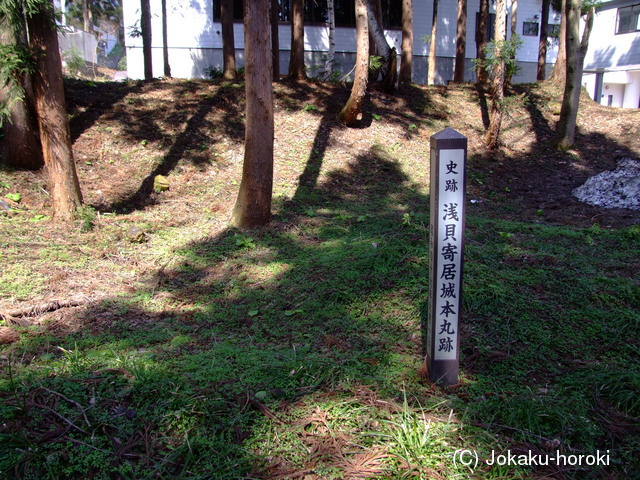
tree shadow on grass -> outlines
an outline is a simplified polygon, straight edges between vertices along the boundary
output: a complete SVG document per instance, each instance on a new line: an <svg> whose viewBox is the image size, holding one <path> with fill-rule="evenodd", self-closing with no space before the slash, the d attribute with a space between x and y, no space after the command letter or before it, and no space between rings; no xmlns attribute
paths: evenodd
<svg viewBox="0 0 640 480"><path fill-rule="evenodd" d="M408 188L408 180L395 162L377 150L361 156L345 171L331 172L323 185L308 185L314 195L300 195L282 208L287 221L277 216L270 227L249 233L229 229L218 236L184 246L175 252L178 262L146 277L147 285L127 298L112 298L88 309L78 321L89 328L70 337L67 351L93 350L96 358L110 359L98 369L83 356L73 370L57 377L30 400L21 434L51 454L60 444L69 448L73 464L80 461L75 452L93 453L108 460L104 466L130 464L137 474L145 468L175 475L181 468L208 474L221 468L219 478L242 478L257 467L241 447L260 415L268 415L278 402L290 403L321 388L336 388L343 383L375 384L391 396L397 395L403 375L413 375L395 357L399 352L414 351L418 362L421 347L409 339L411 333L419 334L418 314L412 295L416 284L424 284L422 257L426 255L425 231L402 225L403 209L395 205L426 205L426 200ZM58 394L89 406L92 387L99 390L85 420L52 404ZM49 439L37 414L54 415L57 435ZM379 310L377 303L393 299L387 311ZM70 428L53 410L77 426ZM78 375L80 384L68 381ZM54 354L64 362L65 353Z"/></svg>

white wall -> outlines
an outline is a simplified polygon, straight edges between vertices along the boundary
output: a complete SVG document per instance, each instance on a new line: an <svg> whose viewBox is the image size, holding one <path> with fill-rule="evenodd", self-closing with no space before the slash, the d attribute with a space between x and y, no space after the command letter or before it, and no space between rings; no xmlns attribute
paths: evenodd
<svg viewBox="0 0 640 480"><path fill-rule="evenodd" d="M202 77L206 68L222 68L222 49L221 24L212 20L212 0L167 0L169 58L173 77ZM126 38L128 74L132 78L143 78L142 52L142 39L131 37L131 27L137 24L139 29L140 5L137 0L123 0L123 12ZM450 64L455 55L457 0L440 0L436 55ZM431 34L432 2L415 0L414 5L414 57L428 57L428 45L423 38ZM152 22L152 42L155 76L162 76L162 45L161 0L151 0ZM310 51L328 51L328 26L306 26L305 31L305 50ZM471 59L476 57L475 33L476 13L479 7L479 0L468 0L466 58ZM522 34L522 23L541 13L541 0L520 0L518 8L518 35ZM336 28L336 51L354 53L356 48L355 28ZM524 43L518 54L518 59L523 62L537 63L538 37L522 37ZM281 58L287 56L290 39L290 24L281 24L279 31ZM238 64L242 65L241 53L244 47L243 28L242 23L235 23L234 28L236 50L240 55ZM388 41L400 52L401 48L401 30L386 31ZM548 48L547 61L554 62L556 54L555 47ZM552 13L549 21L554 22Z"/></svg>

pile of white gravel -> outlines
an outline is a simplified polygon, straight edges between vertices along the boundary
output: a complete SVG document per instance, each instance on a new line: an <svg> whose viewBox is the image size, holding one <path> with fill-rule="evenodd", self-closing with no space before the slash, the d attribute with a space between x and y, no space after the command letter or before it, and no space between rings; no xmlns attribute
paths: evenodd
<svg viewBox="0 0 640 480"><path fill-rule="evenodd" d="M573 190L572 194L581 201L589 204L606 208L620 208L636 210L640 210L640 161L626 158L619 161L616 170L606 171L589 178L583 185Z"/></svg>

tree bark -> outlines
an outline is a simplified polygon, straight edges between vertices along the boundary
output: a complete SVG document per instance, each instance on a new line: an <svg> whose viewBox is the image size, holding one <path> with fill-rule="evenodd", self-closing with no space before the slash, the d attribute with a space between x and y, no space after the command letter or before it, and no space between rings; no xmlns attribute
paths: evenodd
<svg viewBox="0 0 640 480"><path fill-rule="evenodd" d="M170 78L171 76L171 70L169 61L168 44L168 38L167 15L167 0L161 0L162 28L163 50L163 64L164 76Z"/></svg>
<svg viewBox="0 0 640 480"><path fill-rule="evenodd" d="M252 228L268 224L271 216L271 207L273 176L274 121L273 112L272 75L270 31L270 0L244 1L245 43L246 115L245 148L242 178L238 195L232 217L232 222L240 228Z"/></svg>
<svg viewBox="0 0 640 480"><path fill-rule="evenodd" d="M36 57L37 72L34 76L34 89L43 155L49 179L49 187L51 194L54 220L69 221L73 219L82 203L82 198L73 156L63 86L61 61L57 36L53 16L53 3L40 4L39 10L27 19L29 32L29 43Z"/></svg>
<svg viewBox="0 0 640 480"><path fill-rule="evenodd" d="M456 83L463 83L464 81L465 66L466 40L467 3L467 0L458 0L457 22L456 39L456 49L455 64L453 82Z"/></svg>
<svg viewBox="0 0 640 480"><path fill-rule="evenodd" d="M436 61L437 63L436 49L438 14L438 0L433 0L432 26L429 50L428 67L428 74L427 81L428 85L434 85L436 76Z"/></svg>
<svg viewBox="0 0 640 480"><path fill-rule="evenodd" d="M335 39L335 7L334 0L327 0L327 10L329 26L329 49L326 60L325 65L325 79L330 78L334 69L336 40Z"/></svg>
<svg viewBox="0 0 640 480"><path fill-rule="evenodd" d="M501 49L506 33L506 0L496 0L496 10L495 33L494 39L495 43L495 53L496 63L493 74L491 115L489 127L485 135L485 142L489 149L496 149L499 145L499 138L501 126L503 110L504 89L505 67Z"/></svg>
<svg viewBox="0 0 640 480"><path fill-rule="evenodd" d="M292 29L291 34L291 49L289 69L289 77L295 80L304 79L306 78L304 55L304 0L291 0Z"/></svg>
<svg viewBox="0 0 640 480"><path fill-rule="evenodd" d="M537 81L541 81L545 80L546 74L547 40L548 42L548 20L550 8L550 0L542 0L542 7L540 27L540 33L539 46L537 70Z"/></svg>
<svg viewBox="0 0 640 480"><path fill-rule="evenodd" d="M580 96L584 60L588 47L589 38L593 23L594 7L590 8L587 14L586 24L581 41L579 35L582 4L580 0L566 0L566 37L565 41L566 65L565 86L560 116L557 127L557 134L556 141L558 148L565 150L571 148L575 142L575 135Z"/></svg>
<svg viewBox="0 0 640 480"><path fill-rule="evenodd" d="M272 61L273 81L279 81L280 77L280 67L279 44L279 5L278 0L271 0L271 41Z"/></svg>
<svg viewBox="0 0 640 480"><path fill-rule="evenodd" d="M402 42L401 63L399 77L399 83L406 86L412 82L412 61L413 39L413 11L412 0L402 0Z"/></svg>
<svg viewBox="0 0 640 480"><path fill-rule="evenodd" d="M366 0L355 0L356 31L357 39L357 48L355 74L354 81L349 99L339 114L339 119L348 126L355 125L362 113L362 109L367 88L368 74L369 48L369 38Z"/></svg>
<svg viewBox="0 0 640 480"><path fill-rule="evenodd" d="M479 11L479 19L476 31L476 57L478 60L476 67L476 78L478 83L482 85L487 84L489 79L485 64L486 58L485 48L486 48L488 42L486 36L487 26L489 22L489 0L480 0Z"/></svg>
<svg viewBox="0 0 640 480"><path fill-rule="evenodd" d="M94 32L93 23L93 18L92 11L89 4L89 0L82 0L83 25L83 31L92 33Z"/></svg>
<svg viewBox="0 0 640 480"><path fill-rule="evenodd" d="M566 10L566 6L567 0L562 0L561 22L560 27L559 41L557 58L551 73L549 79L555 82L564 83L566 75L566 34L567 27Z"/></svg>
<svg viewBox="0 0 640 480"><path fill-rule="evenodd" d="M518 0L512 0L511 5L511 24L510 28L511 38L512 40L517 34L517 20ZM512 72L510 68L510 72L505 72L505 85L509 86L511 84L512 76ZM515 61L515 48L510 58L513 61Z"/></svg>
<svg viewBox="0 0 640 480"><path fill-rule="evenodd" d="M152 52L152 38L150 0L141 0L141 28L143 47L144 74L145 80L149 80L153 79Z"/></svg>
<svg viewBox="0 0 640 480"><path fill-rule="evenodd" d="M384 57L384 51L387 51L384 47L380 50L374 36L374 30L371 23L373 21L381 25L383 20L382 11L381 0L367 0L369 28L369 57L380 56ZM368 83L377 82L384 64L377 68L373 68L370 61L369 70L369 76Z"/></svg>
<svg viewBox="0 0 640 480"><path fill-rule="evenodd" d="M44 164L36 118L34 94L30 77L26 76L15 81L21 84L15 87L22 90L22 99L13 98L19 92L12 92L12 87L8 86L0 87L0 103L8 103L10 112L10 119L0 120L0 125L4 129L5 137L3 141L4 147L4 163L13 167L34 170L41 168ZM19 44L24 46L26 42L26 33L23 39L18 39L9 26L0 24L0 44L5 45Z"/></svg>
<svg viewBox="0 0 640 480"><path fill-rule="evenodd" d="M221 0L221 23L222 31L223 53L223 78L226 80L236 80L236 70L234 37L233 12L233 0Z"/></svg>
<svg viewBox="0 0 640 480"><path fill-rule="evenodd" d="M369 32L374 40L379 55L382 56L384 65L382 70L383 78L383 89L388 92L392 92L395 88L397 81L397 53L395 49L389 46L385 37L382 25L377 18L371 0L365 0L367 11Z"/></svg>

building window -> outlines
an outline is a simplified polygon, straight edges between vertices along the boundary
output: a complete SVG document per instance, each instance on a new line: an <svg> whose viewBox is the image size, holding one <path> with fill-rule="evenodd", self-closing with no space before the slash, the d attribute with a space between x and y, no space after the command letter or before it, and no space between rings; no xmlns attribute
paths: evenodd
<svg viewBox="0 0 640 480"><path fill-rule="evenodd" d="M539 32L539 24L536 22L531 22L525 21L523 24L523 36L538 36Z"/></svg>
<svg viewBox="0 0 640 480"><path fill-rule="evenodd" d="M326 0L306 0L304 8L304 18L305 24L311 25L316 24L324 24L328 23L328 16ZM384 28L390 29L397 28L401 28L402 13L401 6L402 3L395 0L381 0L383 23ZM335 21L337 26L351 27L355 26L355 9L354 0L334 0ZM279 8L279 20L283 22L291 22L291 0L278 0ZM242 22L243 18L243 0L234 0L234 21ZM219 22L220 18L220 0L213 0L214 20Z"/></svg>
<svg viewBox="0 0 640 480"><path fill-rule="evenodd" d="M485 35L485 40L488 42L493 40L494 34L495 22L496 14L489 14L489 18L486 26ZM476 31L478 31L480 23L480 15L479 11L476 15Z"/></svg>
<svg viewBox="0 0 640 480"><path fill-rule="evenodd" d="M548 27L548 37L559 39L560 35L560 24L549 24Z"/></svg>
<svg viewBox="0 0 640 480"><path fill-rule="evenodd" d="M621 34L640 31L640 4L631 6L619 8L617 14L618 14L616 30L616 34Z"/></svg>

